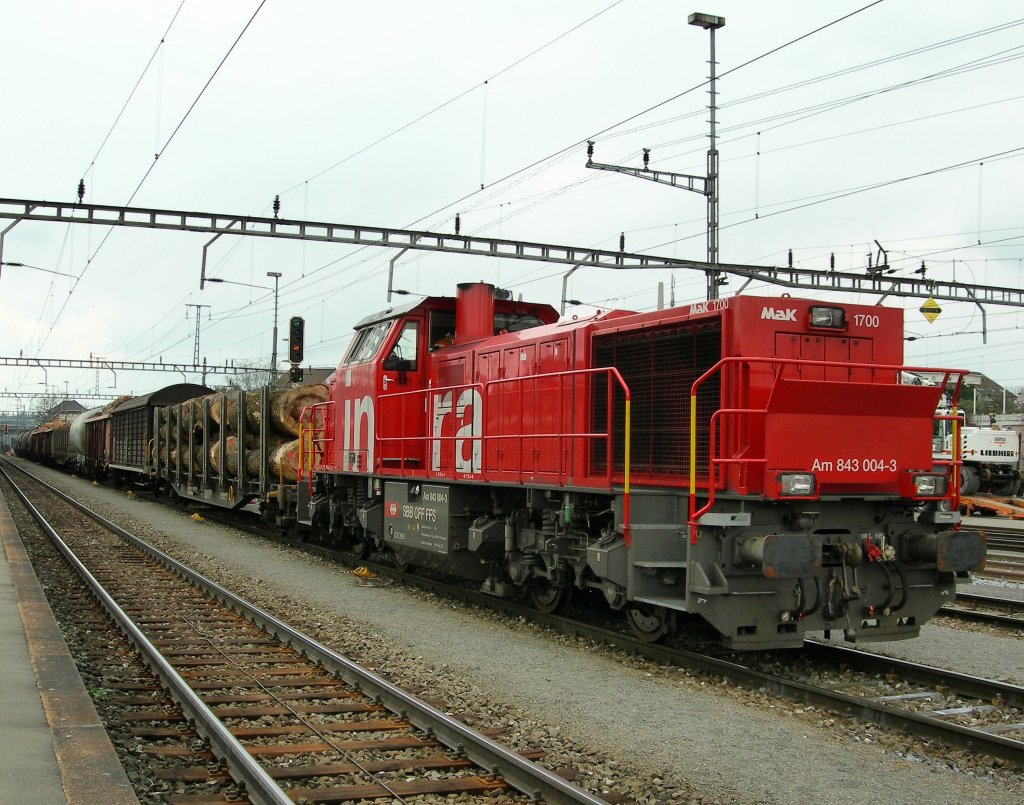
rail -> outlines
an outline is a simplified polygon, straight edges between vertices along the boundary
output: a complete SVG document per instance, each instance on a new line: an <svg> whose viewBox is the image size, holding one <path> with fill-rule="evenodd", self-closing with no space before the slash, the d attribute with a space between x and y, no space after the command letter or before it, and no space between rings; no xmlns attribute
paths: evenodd
<svg viewBox="0 0 1024 805"><path fill-rule="evenodd" d="M281 642L304 655L328 673L378 703L446 747L507 782L527 802L544 802L553 805L609 805L606 801L533 762L378 675L334 651L202 575L22 469L18 469L54 495L115 534L136 549ZM199 734L206 738L236 777L241 780L252 802L291 805L292 799L174 669L49 526L20 490L12 483L19 495L51 537L133 642L147 655L147 662L172 691L172 696L185 710Z"/></svg>
<svg viewBox="0 0 1024 805"><path fill-rule="evenodd" d="M169 689L173 698L179 703L193 721L197 732L208 740L218 755L245 786L250 797L261 803L279 803L285 805L292 801L222 722L216 718L200 698L85 566L5 470L0 470L30 513L68 563L83 580L120 629L141 651L147 664ZM46 485L48 489L73 506L122 536L128 533L90 511L64 494ZM34 476L26 472L32 478L38 481Z"/></svg>
<svg viewBox="0 0 1024 805"><path fill-rule="evenodd" d="M767 456L730 458L717 455L717 434L723 419L730 416L768 416L767 402L765 408L718 408L709 419L708 432L709 446L708 450L707 501L702 507L697 508L697 397L699 389L705 382L728 366L744 364L765 364L774 367L773 387L786 367L794 367L870 371L873 375L879 373L920 372L943 373L942 382L936 387L946 389L952 376L956 378L953 387L951 404L955 409L963 379L969 370L937 369L927 367L769 357L731 356L720 360L696 379L691 386L690 396L689 469L689 528L691 544L696 544L698 519L714 507L716 490L724 484L717 471L721 465L765 464ZM954 453L951 460L934 462L940 466L946 466L947 484L951 506L958 506L959 496L958 468L961 464L960 450L954 422ZM934 414L934 420L948 419L948 416ZM902 384L877 384L884 387ZM842 383L846 380L825 381Z"/></svg>

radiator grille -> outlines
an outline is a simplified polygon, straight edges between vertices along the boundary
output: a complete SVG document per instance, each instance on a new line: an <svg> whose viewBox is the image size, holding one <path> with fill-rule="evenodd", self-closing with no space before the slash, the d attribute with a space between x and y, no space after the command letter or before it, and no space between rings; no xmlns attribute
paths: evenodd
<svg viewBox="0 0 1024 805"><path fill-rule="evenodd" d="M690 427L689 394L693 382L721 358L721 328L718 319L600 336L594 339L595 367L616 367L632 393L631 472L637 476L688 476ZM700 387L697 403L697 475L705 480L708 472L709 418L720 405L720 379L716 374ZM612 458L614 471L622 472L624 468L624 394L616 386L613 391L613 433ZM593 384L592 428L596 431L605 429L608 415L607 382L598 375ZM607 470L607 450L604 441L595 439L591 454L592 471L596 474Z"/></svg>

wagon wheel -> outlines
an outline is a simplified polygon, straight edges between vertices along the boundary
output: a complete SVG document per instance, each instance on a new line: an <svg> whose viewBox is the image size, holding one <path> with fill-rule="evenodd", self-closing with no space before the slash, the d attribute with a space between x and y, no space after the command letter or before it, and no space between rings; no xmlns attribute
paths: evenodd
<svg viewBox="0 0 1024 805"><path fill-rule="evenodd" d="M652 606L636 603L632 603L626 607L626 615L630 628L636 637L645 642L653 643L661 641L674 632L674 613L663 607Z"/></svg>
<svg viewBox="0 0 1024 805"><path fill-rule="evenodd" d="M536 609L545 614L553 614L562 610L568 603L572 596L572 587L568 585L559 586L552 583L548 578L538 577L530 585L530 598Z"/></svg>

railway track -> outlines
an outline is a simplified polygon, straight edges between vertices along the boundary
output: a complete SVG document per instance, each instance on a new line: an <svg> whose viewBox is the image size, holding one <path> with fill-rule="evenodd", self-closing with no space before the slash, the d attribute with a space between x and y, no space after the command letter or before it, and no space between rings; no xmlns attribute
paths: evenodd
<svg viewBox="0 0 1024 805"><path fill-rule="evenodd" d="M1024 631L1024 601L977 594L958 592L955 603L951 605L942 607L941 612L952 617Z"/></svg>
<svg viewBox="0 0 1024 805"><path fill-rule="evenodd" d="M106 658L115 702L122 707L142 750L163 762L163 778L194 786L184 802L224 802L241 792L253 803L328 802L459 794L463 801L489 801L496 793L553 803L602 804L601 800L346 659L230 593L29 474L32 497L48 510L46 517L5 470L0 469L30 512L140 654L139 659L118 655ZM238 789L221 794L205 786L230 776ZM60 521L63 535L50 526L50 519Z"/></svg>
<svg viewBox="0 0 1024 805"><path fill-rule="evenodd" d="M973 572L977 577L1006 580L1024 584L1024 531L1005 526L975 523L963 523L964 530L985 531L987 541L987 556L984 570Z"/></svg>
<svg viewBox="0 0 1024 805"><path fill-rule="evenodd" d="M560 615L545 615L524 604L488 596L463 585L398 571L386 563L358 560L379 575L395 578L420 589L500 612L511 617L526 619L552 631L599 643L666 665L671 665L725 679L751 689L846 714L863 721L906 732L920 738L1003 759L1024 769L1024 687L911 663L855 649L808 640L802 653L717 656L671 645L645 643L620 630ZM349 556L295 541L293 545L339 559L352 567L357 563ZM786 670L764 670L781 666Z"/></svg>

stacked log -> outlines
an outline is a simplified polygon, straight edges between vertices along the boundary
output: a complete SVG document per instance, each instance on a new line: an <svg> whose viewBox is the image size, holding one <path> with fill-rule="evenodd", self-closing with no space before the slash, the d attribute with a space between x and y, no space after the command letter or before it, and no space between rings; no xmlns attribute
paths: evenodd
<svg viewBox="0 0 1024 805"><path fill-rule="evenodd" d="M258 433L261 425L260 396L258 392L250 392L245 394L246 422L246 430L250 433ZM232 430L238 431L239 401L237 392L227 392L226 413L227 427ZM212 396L210 409L211 419L221 427L226 423L221 422L221 399L224 395L219 393Z"/></svg>
<svg viewBox="0 0 1024 805"><path fill-rule="evenodd" d="M202 451L200 446L190 447L188 442L182 442L182 451L181 472L187 472L190 470L194 473L198 473L202 472ZM170 452L170 469L175 470L178 466L178 447L172 446ZM191 467L189 462L191 458Z"/></svg>
<svg viewBox="0 0 1024 805"><path fill-rule="evenodd" d="M228 476L238 476L238 440L236 436L227 436L225 440L226 466ZM245 453L246 471L251 477L257 477L260 470L260 455L258 449L247 449ZM210 446L210 464L212 469L217 472L221 471L220 439L219 439Z"/></svg>
<svg viewBox="0 0 1024 805"><path fill-rule="evenodd" d="M291 389L280 395L271 395L271 420L275 428L283 433L295 436L299 436L299 418L304 408L317 403L325 402L328 398L328 391L326 386L318 384L312 384Z"/></svg>
<svg viewBox="0 0 1024 805"><path fill-rule="evenodd" d="M295 439L284 443L279 446L271 453L270 462L274 477L280 478L286 482L296 483L298 476L299 450L299 440Z"/></svg>
<svg viewBox="0 0 1024 805"><path fill-rule="evenodd" d="M170 466L176 467L178 434L180 434L183 457L192 456L192 472L201 472L204 437L202 430L202 412L205 399L209 411L211 428L205 439L210 469L219 474L223 469L228 477L238 477L239 394L231 391L190 399L177 406L169 407L160 419L161 425L170 417L171 429ZM286 390L272 389L270 393L270 409L267 413L268 437L267 477L273 482L279 479L289 484L297 481L299 457L299 418L306 407L328 400L327 388L319 383ZM258 477L260 470L260 429L263 416L260 392L250 392L245 394L245 472L252 478ZM165 431L161 426L156 442L161 458L165 456L163 441ZM221 430L224 431L224 456L221 455ZM190 432L188 425L191 416L194 424ZM187 469L187 461L183 461L182 470Z"/></svg>

